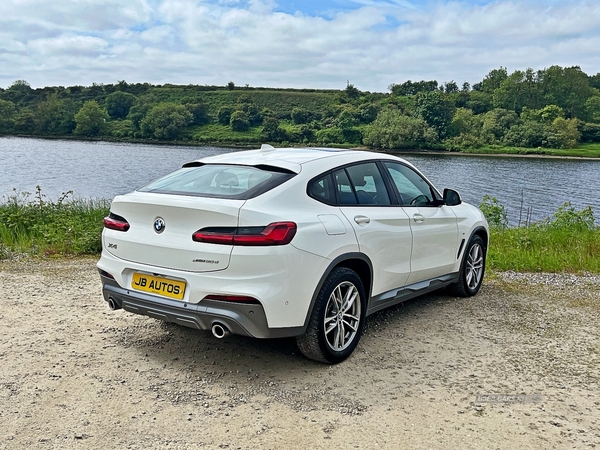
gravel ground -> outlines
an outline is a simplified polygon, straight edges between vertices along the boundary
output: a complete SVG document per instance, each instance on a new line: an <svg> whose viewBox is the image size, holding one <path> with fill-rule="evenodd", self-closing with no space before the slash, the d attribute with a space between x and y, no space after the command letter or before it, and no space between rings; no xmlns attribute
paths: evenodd
<svg viewBox="0 0 600 450"><path fill-rule="evenodd" d="M26 260L0 262L0 449L213 448L217 449L428 448L592 448L600 445L600 278L596 276L502 273L488 278L475 298L456 298L441 292L378 313L368 318L366 332L352 357L337 366L322 365L302 358L291 339L262 341L236 336L219 341L208 334L120 311L111 312L102 299L93 259L46 261ZM489 402L482 394L519 394L518 402Z"/></svg>

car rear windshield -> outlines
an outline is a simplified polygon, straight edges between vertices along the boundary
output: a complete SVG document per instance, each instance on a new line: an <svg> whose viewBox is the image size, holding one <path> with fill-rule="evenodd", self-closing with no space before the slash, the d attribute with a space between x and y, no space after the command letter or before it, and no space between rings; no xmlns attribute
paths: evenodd
<svg viewBox="0 0 600 450"><path fill-rule="evenodd" d="M295 173L280 168L268 166L249 166L207 164L182 168L138 190L144 192L184 195L206 197L240 199L247 199L255 197L279 185L293 177Z"/></svg>

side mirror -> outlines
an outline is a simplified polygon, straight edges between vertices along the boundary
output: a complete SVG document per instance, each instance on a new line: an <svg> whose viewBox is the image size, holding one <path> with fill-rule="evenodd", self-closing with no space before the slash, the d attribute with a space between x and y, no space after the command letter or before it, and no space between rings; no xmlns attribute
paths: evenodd
<svg viewBox="0 0 600 450"><path fill-rule="evenodd" d="M444 204L448 206L456 206L461 204L462 202L461 198L458 192L452 189L445 188L443 194L443 196Z"/></svg>

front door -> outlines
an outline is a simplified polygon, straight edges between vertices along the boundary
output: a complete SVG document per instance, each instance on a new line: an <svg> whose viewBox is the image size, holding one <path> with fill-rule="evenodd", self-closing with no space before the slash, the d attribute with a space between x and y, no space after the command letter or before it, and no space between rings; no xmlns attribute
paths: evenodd
<svg viewBox="0 0 600 450"><path fill-rule="evenodd" d="M400 163L385 161L384 165L387 169L395 185L400 202L409 220L413 238L413 248L411 260L411 271L408 281L408 285L414 283L434 278L451 273L455 264L457 257L459 235L456 215L450 206L443 205L442 201L428 182L418 173L411 168Z"/></svg>

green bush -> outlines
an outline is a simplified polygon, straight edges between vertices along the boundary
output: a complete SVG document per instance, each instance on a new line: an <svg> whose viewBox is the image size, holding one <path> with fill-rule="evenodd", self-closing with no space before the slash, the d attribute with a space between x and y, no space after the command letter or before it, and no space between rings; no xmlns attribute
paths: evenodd
<svg viewBox="0 0 600 450"><path fill-rule="evenodd" d="M325 145L339 143L343 142L344 138L343 137L343 130L337 127L331 127L316 131L316 139L319 144L323 144Z"/></svg>
<svg viewBox="0 0 600 450"><path fill-rule="evenodd" d="M116 119L122 119L126 117L129 113L130 109L133 105L135 103L136 97L132 94L120 91L115 91L106 97L105 104L107 112L111 118Z"/></svg>
<svg viewBox="0 0 600 450"><path fill-rule="evenodd" d="M363 137L364 144L376 148L385 148L389 149L398 148L415 148L429 145L437 141L437 132L426 123L424 119L413 117L405 116L396 108L390 107L380 112L374 122L366 127Z"/></svg>
<svg viewBox="0 0 600 450"><path fill-rule="evenodd" d="M506 228L508 225L508 220L506 211L504 206L498 201L496 197L492 197L486 194L483 198L483 200L479 207L484 214L491 228Z"/></svg>
<svg viewBox="0 0 600 450"><path fill-rule="evenodd" d="M534 148L542 146L547 143L547 126L540 122L528 121L523 122L525 123L513 125L506 133L503 138L503 144L509 146Z"/></svg>
<svg viewBox="0 0 600 450"><path fill-rule="evenodd" d="M570 202L566 202L559 206L552 219L547 221L548 226L555 229L568 229L576 231L593 230L595 226L595 220L593 210L590 205L579 211L578 211L572 206Z"/></svg>
<svg viewBox="0 0 600 450"><path fill-rule="evenodd" d="M240 132L247 131L250 127L250 122L247 114L243 111L236 111L231 114L230 122L231 130Z"/></svg>
<svg viewBox="0 0 600 450"><path fill-rule="evenodd" d="M177 105L169 103L155 105L140 122L140 127L145 136L161 139L173 139L179 137L183 131L185 127L191 124L193 120L193 115L182 105Z"/></svg>
<svg viewBox="0 0 600 450"><path fill-rule="evenodd" d="M106 122L109 117L105 110L102 109L94 99L90 101L87 101L75 115L74 118L76 125L74 132L76 134L91 137L103 134L106 128Z"/></svg>
<svg viewBox="0 0 600 450"><path fill-rule="evenodd" d="M123 138L132 136L134 128L131 120L121 120L117 121L113 121L108 124L108 127L112 136L118 138Z"/></svg>
<svg viewBox="0 0 600 450"><path fill-rule="evenodd" d="M558 117L551 123L547 138L547 146L553 148L572 148L577 147L580 138L580 134L578 128L578 121L575 119L566 119Z"/></svg>
<svg viewBox="0 0 600 450"><path fill-rule="evenodd" d="M223 106L218 110L217 117L217 122L222 125L228 125L230 124L231 116L235 109L231 106Z"/></svg>
<svg viewBox="0 0 600 450"><path fill-rule="evenodd" d="M466 133L461 133L460 135L444 140L443 147L450 151L459 151L467 149L476 149L481 148L484 144L481 138L472 134Z"/></svg>

